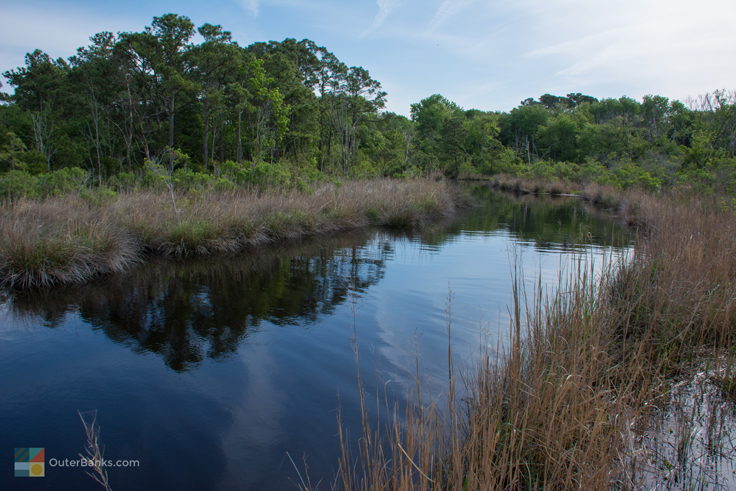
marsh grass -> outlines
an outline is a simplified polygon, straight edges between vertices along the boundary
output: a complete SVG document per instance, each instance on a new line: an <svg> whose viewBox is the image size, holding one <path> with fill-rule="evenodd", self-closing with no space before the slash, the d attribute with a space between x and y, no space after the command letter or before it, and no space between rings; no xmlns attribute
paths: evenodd
<svg viewBox="0 0 736 491"><path fill-rule="evenodd" d="M677 194L661 199L633 191L617 197L618 207L625 207L633 223L644 224L632 257L595 274L583 262L574 275L561 281L554 294L545 297L540 290L525 296L518 277L514 281L514 300L508 350L499 357L484 356L475 371L465 377L469 396L459 401L453 395L457 382L451 374L448 408L443 410L417 396L401 415L394 412L387 426L363 421L359 455L350 455L344 438L339 483L343 489L590 489L655 487L672 481L674 475L663 459L651 464L651 438L643 438L657 421L679 412L673 445L678 461L676 488L702 487L705 482L692 435L700 431L711 435L707 448L718 448L718 439L736 435L729 409L700 413L688 411L683 399L671 398L674 381L689 377L692 365L716 359L733 345L736 332L736 217L707 200ZM729 389L732 372L720 376L720 386ZM719 456L733 463L734 453ZM703 427L698 416L711 421Z"/></svg>
<svg viewBox="0 0 736 491"><path fill-rule="evenodd" d="M139 260L135 237L114 227L110 215L104 211L91 209L79 197L71 196L63 200L56 199L39 202L29 201L19 201L10 209L3 209L0 218L0 276L3 284L22 288L83 281L96 274L118 272Z"/></svg>
<svg viewBox="0 0 736 491"><path fill-rule="evenodd" d="M118 272L143 259L147 255L188 256L238 252L251 247L372 224L396 227L413 227L427 220L451 214L459 200L449 184L433 180L384 180L352 181L340 185L324 184L310 191L245 189L174 195L166 192L142 191L119 194L103 201L91 201L75 194L41 200L19 200L0 209L0 283L16 289L87 281L95 275Z"/></svg>

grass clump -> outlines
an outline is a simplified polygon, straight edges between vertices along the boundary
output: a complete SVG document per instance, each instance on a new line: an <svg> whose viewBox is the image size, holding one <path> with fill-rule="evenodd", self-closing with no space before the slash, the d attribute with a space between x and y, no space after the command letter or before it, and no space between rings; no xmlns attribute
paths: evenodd
<svg viewBox="0 0 736 491"><path fill-rule="evenodd" d="M0 218L0 284L14 288L27 288L64 283L76 283L85 281L100 273L119 272L139 260L137 243L132 236L111 226L108 216L88 207L84 201L77 197L69 197L61 200L52 199L39 202L22 200L10 209L3 209Z"/></svg>
<svg viewBox="0 0 736 491"><path fill-rule="evenodd" d="M164 238L165 247L171 248L170 254L177 255L187 255L197 253L203 254L207 252L207 244L218 237L218 232L211 223L200 219L190 219L188 218L174 225L166 234Z"/></svg>

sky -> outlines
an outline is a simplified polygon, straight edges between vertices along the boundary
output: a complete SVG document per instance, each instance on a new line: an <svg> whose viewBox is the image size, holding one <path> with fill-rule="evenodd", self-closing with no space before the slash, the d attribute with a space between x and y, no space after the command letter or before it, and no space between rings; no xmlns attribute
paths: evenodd
<svg viewBox="0 0 736 491"><path fill-rule="evenodd" d="M437 92L465 108L508 111L525 99L547 93L562 95L577 91L600 98L627 96L638 99L647 94L657 94L684 101L716 89L736 89L736 0L503 0L272 0L168 1L158 0L117 2L79 0L42 2L0 0L0 73L23 64L24 54L37 48L55 57L69 57L97 31L141 31L155 16L170 12L188 16L197 26L207 22L224 26L242 46L257 41L309 38L333 52L348 66L364 66L388 93L387 109L408 116L411 104Z"/></svg>

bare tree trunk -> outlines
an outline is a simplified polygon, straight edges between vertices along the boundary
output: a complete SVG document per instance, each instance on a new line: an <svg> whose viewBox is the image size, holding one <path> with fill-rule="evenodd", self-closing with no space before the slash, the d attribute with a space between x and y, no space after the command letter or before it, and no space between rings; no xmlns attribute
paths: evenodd
<svg viewBox="0 0 736 491"><path fill-rule="evenodd" d="M237 151L236 156L238 164L242 165L243 161L243 157L242 134L242 119L243 111L239 109L238 114L237 139Z"/></svg>
<svg viewBox="0 0 736 491"><path fill-rule="evenodd" d="M47 164L48 171L51 171L51 160L52 154L50 146L48 143L48 123L44 114L37 112L32 114L32 124L34 135L34 140L37 150L45 156Z"/></svg>
<svg viewBox="0 0 736 491"><path fill-rule="evenodd" d="M216 142L217 132L216 127L212 132L212 140L210 156L210 160L214 160L215 151L216 147Z"/></svg>
<svg viewBox="0 0 736 491"><path fill-rule="evenodd" d="M203 163L205 170L208 170L209 164L209 137L210 123L209 119L210 115L209 113L209 109L205 103L203 114L204 123L203 136Z"/></svg>
<svg viewBox="0 0 736 491"><path fill-rule="evenodd" d="M175 107L175 95L172 94L169 102L168 127L168 136L169 158L169 163L171 168L173 169L174 163L174 155L173 151L174 147L174 141Z"/></svg>
<svg viewBox="0 0 736 491"><path fill-rule="evenodd" d="M130 78L128 73L125 77L126 83L126 87L128 98L128 105L129 103L128 111L127 134L124 134L124 138L126 146L126 160L129 166L133 166L132 157L132 147L134 135L134 117L132 95L130 87Z"/></svg>
<svg viewBox="0 0 736 491"><path fill-rule="evenodd" d="M404 159L403 166L406 168L408 165L410 153L411 141L411 133L408 131L404 133L405 146L404 153Z"/></svg>
<svg viewBox="0 0 736 491"><path fill-rule="evenodd" d="M92 95L91 102L91 109L94 127L94 135L93 140L95 148L98 174L98 185L100 185L102 181L101 146L100 138L99 117L99 108L96 99Z"/></svg>

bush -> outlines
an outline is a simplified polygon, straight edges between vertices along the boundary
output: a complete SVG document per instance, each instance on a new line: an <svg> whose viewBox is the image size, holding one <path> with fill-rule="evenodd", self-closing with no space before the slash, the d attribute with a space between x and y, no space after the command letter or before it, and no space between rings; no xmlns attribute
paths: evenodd
<svg viewBox="0 0 736 491"><path fill-rule="evenodd" d="M512 149L506 148L505 147L499 151L493 160L489 164L485 164L479 167L479 172L487 174L517 174L523 167L523 162Z"/></svg>
<svg viewBox="0 0 736 491"><path fill-rule="evenodd" d="M362 179L366 179L378 177L381 173L379 169L375 166L368 160L364 159L359 162L355 165L350 168L350 175L354 178Z"/></svg>
<svg viewBox="0 0 736 491"><path fill-rule="evenodd" d="M270 187L280 187L289 185L292 177L289 169L282 164L274 163L259 162L251 167L250 176L250 182L256 185Z"/></svg>
<svg viewBox="0 0 736 491"><path fill-rule="evenodd" d="M613 170L614 179L614 184L624 189L636 187L652 191L660 189L661 185L661 181L642 168L630 162L626 162Z"/></svg>
<svg viewBox="0 0 736 491"><path fill-rule="evenodd" d="M216 174L240 186L249 185L255 185L267 187L277 187L288 186L292 184L293 178L292 172L287 165L280 163L274 163L260 162L256 163L244 162L242 165L232 161L227 161L217 165L215 170Z"/></svg>
<svg viewBox="0 0 736 491"><path fill-rule="evenodd" d="M11 170L0 176L0 199L13 200L22 197L37 197L40 193L39 179L26 171L16 170Z"/></svg>
<svg viewBox="0 0 736 491"><path fill-rule="evenodd" d="M183 191L203 191L214 187L217 178L211 174L193 171L188 169L177 169L173 174L172 179L176 188Z"/></svg>
<svg viewBox="0 0 736 491"><path fill-rule="evenodd" d="M215 175L225 178L237 184L242 185L248 183L250 178L249 170L246 166L246 164L239 164L236 162L228 160L224 162L215 164L214 169Z"/></svg>
<svg viewBox="0 0 736 491"><path fill-rule="evenodd" d="M576 181L587 184L590 183L595 183L604 185L608 184L612 184L613 176L609 170L602 164L599 161L588 158L577 170L577 176Z"/></svg>
<svg viewBox="0 0 736 491"><path fill-rule="evenodd" d="M165 189L170 182L171 177L165 167L150 160L146 160L142 176L142 183L145 187L149 187L153 189Z"/></svg>
<svg viewBox="0 0 736 491"><path fill-rule="evenodd" d="M109 179L108 185L113 189L119 191L127 191L135 189L138 184L140 180L134 173L130 172L120 172Z"/></svg>
<svg viewBox="0 0 736 491"><path fill-rule="evenodd" d="M85 189L80 192L80 197L86 201L90 206L98 206L110 203L117 197L117 192L109 187L104 185L99 185L101 186Z"/></svg>
<svg viewBox="0 0 736 491"><path fill-rule="evenodd" d="M524 170L524 177L543 180L551 180L558 179L570 181L576 180L578 172L579 165L571 162L563 162L541 160L533 163Z"/></svg>
<svg viewBox="0 0 736 491"><path fill-rule="evenodd" d="M49 196L53 195L58 196L66 194L75 191L79 191L83 188L88 177L88 173L83 169L76 167L63 168L46 174L39 175L39 182L42 194Z"/></svg>

